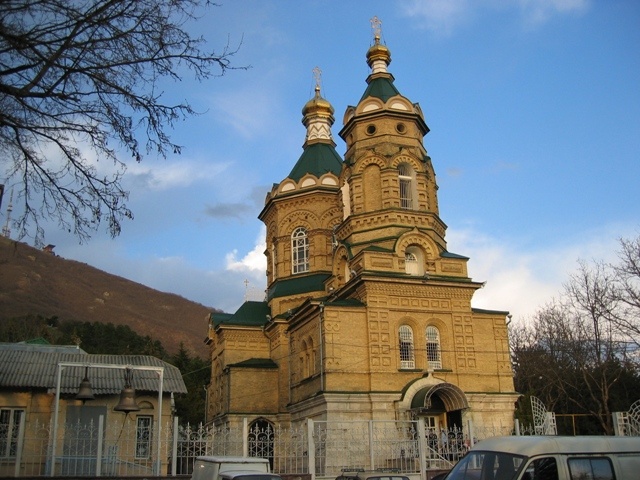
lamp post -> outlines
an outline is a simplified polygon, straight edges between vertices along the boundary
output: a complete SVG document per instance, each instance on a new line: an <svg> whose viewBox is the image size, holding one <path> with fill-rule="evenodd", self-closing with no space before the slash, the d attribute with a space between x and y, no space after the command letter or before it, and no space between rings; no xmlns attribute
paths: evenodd
<svg viewBox="0 0 640 480"><path fill-rule="evenodd" d="M66 367L86 367L85 373L90 368L116 369L123 370L135 370L152 371L157 373L159 378L158 399L158 416L157 439L157 454L155 472L156 475L160 475L161 465L161 433L162 411L162 401L164 374L164 367L142 366L80 362L59 362L57 365L56 388L54 411L53 440L51 454L51 465L50 476L55 476L56 445L57 441L59 410L60 393L62 370Z"/></svg>

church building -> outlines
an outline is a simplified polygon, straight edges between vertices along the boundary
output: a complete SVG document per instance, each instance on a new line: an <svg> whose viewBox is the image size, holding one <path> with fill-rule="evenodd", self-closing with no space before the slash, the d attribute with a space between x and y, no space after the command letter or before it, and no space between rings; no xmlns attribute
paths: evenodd
<svg viewBox="0 0 640 480"><path fill-rule="evenodd" d="M331 129L334 122L334 107L322 97L318 80L314 97L301 109L306 135L301 156L293 162L291 172L268 192L259 219L266 225L267 289L264 302L247 301L234 313L211 313L207 340L211 350L212 376L208 394L207 419L214 425L235 426L244 420L295 426L308 419L333 421L352 420L404 420L424 418L428 427L435 429L461 427L468 419L483 427L512 427L516 399L507 338L507 311L472 308L472 296L483 284L470 278L467 268L468 257L447 250L446 225L439 215L435 169L422 140L429 131L421 107L400 93L388 68L392 57L377 31L365 58L370 68L363 95L354 106L347 106L339 134L347 146L343 157L336 151Z"/></svg>

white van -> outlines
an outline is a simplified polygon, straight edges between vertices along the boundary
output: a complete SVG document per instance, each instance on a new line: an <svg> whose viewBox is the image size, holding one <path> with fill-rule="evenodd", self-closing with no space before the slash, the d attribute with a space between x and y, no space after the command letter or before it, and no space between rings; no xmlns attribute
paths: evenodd
<svg viewBox="0 0 640 480"><path fill-rule="evenodd" d="M582 436L571 437L553 436L510 436L491 438L478 442L456 465L446 476L446 480L640 480L640 437Z"/></svg>
<svg viewBox="0 0 640 480"><path fill-rule="evenodd" d="M270 473L270 466L268 460L264 458L233 456L198 456L195 461L193 470L191 480L283 480L277 475Z"/></svg>

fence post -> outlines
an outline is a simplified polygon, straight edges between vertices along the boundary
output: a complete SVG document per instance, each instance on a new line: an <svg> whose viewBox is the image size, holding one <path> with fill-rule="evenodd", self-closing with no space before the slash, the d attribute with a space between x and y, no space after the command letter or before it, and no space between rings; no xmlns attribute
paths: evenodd
<svg viewBox="0 0 640 480"><path fill-rule="evenodd" d="M248 438L248 433L249 435L248 426L248 420L246 416L245 418L244 416L242 425L243 443L243 456L247 457L248 455L249 457Z"/></svg>
<svg viewBox="0 0 640 480"><path fill-rule="evenodd" d="M421 480L426 480L426 467L427 469L426 460L426 431L425 422L424 418L418 418L415 422L417 423L418 441L418 452L419 458L420 476Z"/></svg>
<svg viewBox="0 0 640 480"><path fill-rule="evenodd" d="M369 420L368 423L368 428L369 448L370 466L370 470L375 470L374 445L373 424L373 420Z"/></svg>
<svg viewBox="0 0 640 480"><path fill-rule="evenodd" d="M470 448L474 446L475 444L475 437L473 423L472 419L469 419L467 423L468 425L469 438L469 442Z"/></svg>
<svg viewBox="0 0 640 480"><path fill-rule="evenodd" d="M515 434L516 436L520 436L520 424L519 419L516 418L514 421L515 430Z"/></svg>
<svg viewBox="0 0 640 480"><path fill-rule="evenodd" d="M179 419L176 415L174 418L173 427L171 458L171 466L172 464L171 472L171 476L176 476L177 472L177 450L179 431Z"/></svg>
<svg viewBox="0 0 640 480"><path fill-rule="evenodd" d="M104 436L103 432L104 428L104 415L100 415L98 419L98 435L97 452L96 467L96 477L101 477L101 472L103 449L103 440Z"/></svg>
<svg viewBox="0 0 640 480"><path fill-rule="evenodd" d="M313 436L314 428L314 423L312 419L308 418L307 421L307 450L308 464L308 468L310 475L311 480L315 480L316 476L315 458L315 444Z"/></svg>

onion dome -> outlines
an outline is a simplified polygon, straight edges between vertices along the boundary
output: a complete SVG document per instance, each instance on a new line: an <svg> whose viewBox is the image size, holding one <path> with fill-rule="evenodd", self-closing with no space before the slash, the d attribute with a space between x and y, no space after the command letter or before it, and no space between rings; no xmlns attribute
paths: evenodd
<svg viewBox="0 0 640 480"><path fill-rule="evenodd" d="M322 116L327 118L332 116L334 112L334 109L330 103L320 96L320 86L315 86L315 96L305 104L302 110L303 119L302 122L306 126L314 116Z"/></svg>
<svg viewBox="0 0 640 480"><path fill-rule="evenodd" d="M374 45L370 47L366 54L367 62L371 70L371 74L383 73L387 73L387 67L391 62L391 57L390 50L384 45L380 44L380 37L377 33L374 38Z"/></svg>

